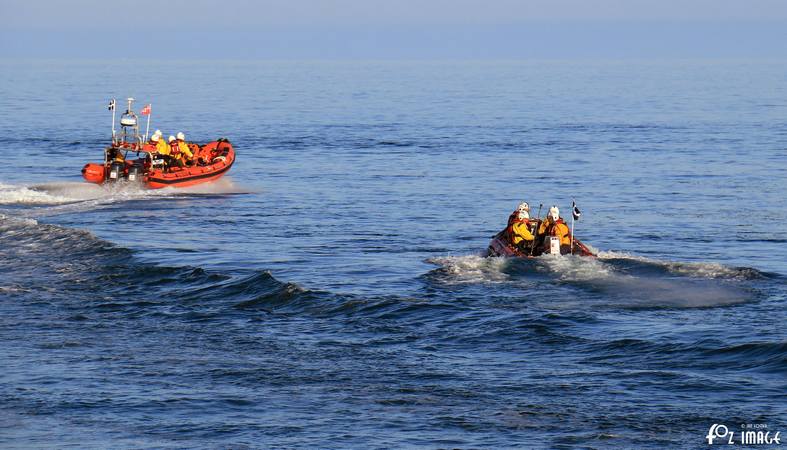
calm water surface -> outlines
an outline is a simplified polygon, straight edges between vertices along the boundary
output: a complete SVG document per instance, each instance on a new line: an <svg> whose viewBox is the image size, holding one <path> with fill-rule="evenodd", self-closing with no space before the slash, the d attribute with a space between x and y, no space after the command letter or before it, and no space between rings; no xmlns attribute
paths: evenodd
<svg viewBox="0 0 787 450"><path fill-rule="evenodd" d="M174 63L0 62L0 137L5 143L0 176L0 447L138 448L269 447L697 448L703 446L710 424L767 424L770 429L787 431L787 229L785 208L787 136L787 62L180 62ZM153 127L200 142L228 137L239 157L228 178L196 189L147 191L131 186L98 187L81 182L81 165L100 159L111 121L106 101L128 95L153 105ZM528 262L479 256L519 201L560 205L566 217L573 198L584 212L575 233L602 253L600 259L540 258Z"/></svg>

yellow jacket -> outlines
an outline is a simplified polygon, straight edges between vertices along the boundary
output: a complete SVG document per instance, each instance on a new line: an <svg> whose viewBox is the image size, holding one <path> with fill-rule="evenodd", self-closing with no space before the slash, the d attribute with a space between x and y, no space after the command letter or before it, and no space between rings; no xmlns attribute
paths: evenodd
<svg viewBox="0 0 787 450"><path fill-rule="evenodd" d="M182 155L187 155L188 159L192 159L193 155L187 144L183 141L179 140L177 140L178 146L180 151Z"/></svg>
<svg viewBox="0 0 787 450"><path fill-rule="evenodd" d="M170 148L168 143L164 142L164 138L160 138L158 142L156 144L156 152L162 155L169 155L170 153Z"/></svg>
<svg viewBox="0 0 787 450"><path fill-rule="evenodd" d="M550 219L542 221L538 231L538 235L546 235L560 237L560 245L571 245L571 241L570 232L568 227L560 217L558 221L553 223Z"/></svg>
<svg viewBox="0 0 787 450"><path fill-rule="evenodd" d="M512 226L512 233L511 233L513 244L517 245L524 240L527 241L531 241L535 238L531 233L528 228L528 223L523 221L515 221Z"/></svg>

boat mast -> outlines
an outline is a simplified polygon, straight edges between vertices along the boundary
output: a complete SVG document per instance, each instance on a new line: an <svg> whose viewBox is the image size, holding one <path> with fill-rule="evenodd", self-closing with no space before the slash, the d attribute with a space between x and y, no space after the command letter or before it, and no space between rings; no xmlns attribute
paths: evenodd
<svg viewBox="0 0 787 450"><path fill-rule="evenodd" d="M112 112L112 140L114 146L115 137L116 133L115 126L115 117L116 103L116 99L112 98L109 104L109 108Z"/></svg>

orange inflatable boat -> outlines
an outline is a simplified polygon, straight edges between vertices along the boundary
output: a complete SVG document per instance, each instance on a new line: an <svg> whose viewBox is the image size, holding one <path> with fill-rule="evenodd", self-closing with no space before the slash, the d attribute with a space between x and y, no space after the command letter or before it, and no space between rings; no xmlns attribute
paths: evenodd
<svg viewBox="0 0 787 450"><path fill-rule="evenodd" d="M82 170L82 174L86 181L99 184L124 180L143 183L149 188L154 189L168 187L186 187L218 179L229 171L235 160L235 153L233 147L227 139L220 139L201 146L194 144L188 144L194 156L192 165L168 167L164 160L144 146L138 149L130 148L124 153L136 153L139 157L135 159L122 158L124 159L107 158L105 163L87 163ZM107 152L115 154L125 149L111 148Z"/></svg>
<svg viewBox="0 0 787 450"><path fill-rule="evenodd" d="M228 172L236 160L233 145L225 137L201 146L194 143L187 144L193 156L185 165L175 164L178 160L156 153L156 147L150 144L143 144L144 140L140 135L137 123L137 117L131 108L133 99L129 98L127 111L121 116L119 133L115 131L114 111L115 99L110 102L110 109L113 113L113 121L112 144L104 150L104 163L87 163L82 170L82 175L86 181L99 184L122 181L126 181L142 183L152 189L168 187L185 187L216 180ZM146 106L148 115L151 107Z"/></svg>

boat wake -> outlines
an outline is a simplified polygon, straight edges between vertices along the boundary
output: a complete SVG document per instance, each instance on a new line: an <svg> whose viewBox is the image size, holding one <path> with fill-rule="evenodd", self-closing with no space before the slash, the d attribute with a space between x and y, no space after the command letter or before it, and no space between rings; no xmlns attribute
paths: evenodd
<svg viewBox="0 0 787 450"><path fill-rule="evenodd" d="M174 196L196 196L203 195L207 196L218 195L233 195L252 194L256 192L234 182L230 176L226 175L225 176L212 182L195 185L193 186L176 188L172 187L159 190L165 195Z"/></svg>
<svg viewBox="0 0 787 450"><path fill-rule="evenodd" d="M50 215L98 207L128 201L149 198L161 199L194 196L216 196L246 194L252 192L234 183L228 176L213 182L182 188L147 189L136 183L124 182L100 185L81 182L57 182L36 184L27 186L0 183L0 206L20 208L26 206L36 208L33 215L38 216Z"/></svg>
<svg viewBox="0 0 787 450"><path fill-rule="evenodd" d="M11 205L15 204L30 205L51 205L67 203L72 203L81 200L71 195L64 195L63 189L46 189L51 185L42 185L40 188L35 186L19 186L0 183L0 205ZM84 183L60 183L60 185L84 185L87 191L93 191L91 195L85 196L85 193L81 193L84 198L97 198L94 188L101 189L96 185L88 185Z"/></svg>
<svg viewBox="0 0 787 450"><path fill-rule="evenodd" d="M587 295L582 296L586 302L624 308L698 308L724 306L754 301L755 293L752 281L770 277L753 268L727 266L716 263L663 261L620 253L602 252L598 258L544 256L528 260L516 258L488 258L475 255L433 258L426 261L440 267L428 273L428 278L437 284L448 285L486 283L503 283L528 290L544 286L569 287L583 290ZM573 306L574 300L551 301L553 305Z"/></svg>

